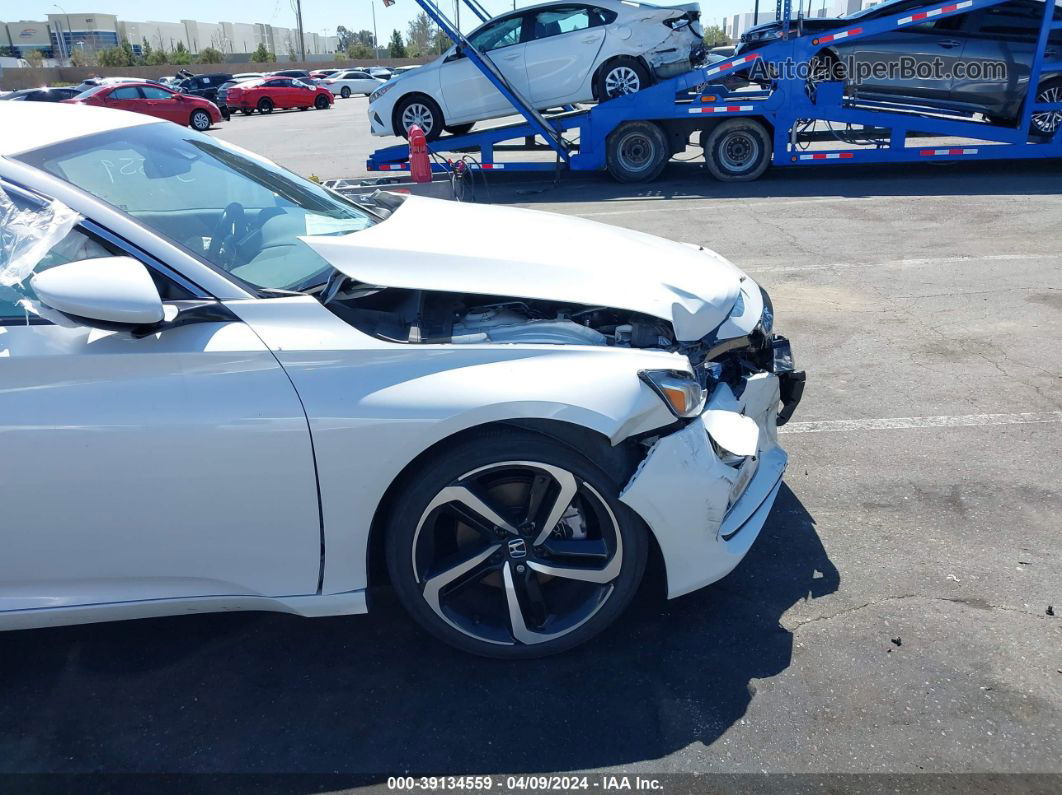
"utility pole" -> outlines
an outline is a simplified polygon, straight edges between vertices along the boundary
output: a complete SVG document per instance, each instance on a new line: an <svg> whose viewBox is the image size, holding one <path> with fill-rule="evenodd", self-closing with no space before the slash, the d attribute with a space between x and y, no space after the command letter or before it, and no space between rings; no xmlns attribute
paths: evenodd
<svg viewBox="0 0 1062 795"><path fill-rule="evenodd" d="M754 19L753 24L754 26L758 25L759 15L759 0L756 0L754 8Z"/></svg>
<svg viewBox="0 0 1062 795"><path fill-rule="evenodd" d="M369 0L372 12L373 30L373 58L375 59L379 57L379 48L375 12L375 0Z"/></svg>
<svg viewBox="0 0 1062 795"><path fill-rule="evenodd" d="M305 63L306 59L305 46L305 41L301 8L301 0L295 0L297 26L299 41L299 49L301 62Z"/></svg>

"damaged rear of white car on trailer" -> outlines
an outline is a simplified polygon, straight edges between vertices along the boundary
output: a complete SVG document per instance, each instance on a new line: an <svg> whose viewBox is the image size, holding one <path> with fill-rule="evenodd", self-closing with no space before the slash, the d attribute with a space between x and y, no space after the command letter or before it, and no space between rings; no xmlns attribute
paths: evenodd
<svg viewBox="0 0 1062 795"><path fill-rule="evenodd" d="M196 132L141 116L88 108L44 106L0 112L0 125L13 132L0 146L5 292L0 295L0 414L5 422L0 628L17 628L213 610L276 610L312 617L364 612L369 583L387 578L411 614L431 633L469 652L502 657L539 656L576 646L608 626L634 597L654 538L662 554L671 597L718 580L736 566L757 536L778 492L786 460L775 433L800 401L804 374L794 371L789 342L774 333L773 308L763 291L735 266L709 250L570 217L516 209L382 195L376 207L354 204L255 156ZM33 227L55 233L25 237Z"/></svg>

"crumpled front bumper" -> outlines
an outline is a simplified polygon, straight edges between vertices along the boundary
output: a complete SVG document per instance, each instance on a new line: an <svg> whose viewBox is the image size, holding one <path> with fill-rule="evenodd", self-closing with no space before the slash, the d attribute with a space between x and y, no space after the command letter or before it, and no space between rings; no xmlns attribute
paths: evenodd
<svg viewBox="0 0 1062 795"><path fill-rule="evenodd" d="M778 406L785 390L790 400L782 409L790 416L801 395L793 395L793 383L803 384L803 373L760 373L747 377L738 396L726 383L716 387L701 417L676 432L656 441L619 498L641 516L652 530L665 560L669 598L674 598L721 579L744 558L764 524L777 495L789 456L777 444ZM752 453L738 469L721 461L708 435L712 434L720 448L741 437L751 446L741 454Z"/></svg>

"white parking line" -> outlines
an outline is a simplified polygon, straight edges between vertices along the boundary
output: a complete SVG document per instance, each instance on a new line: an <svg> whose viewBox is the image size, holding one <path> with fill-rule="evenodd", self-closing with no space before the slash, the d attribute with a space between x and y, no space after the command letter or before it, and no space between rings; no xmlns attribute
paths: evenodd
<svg viewBox="0 0 1062 795"><path fill-rule="evenodd" d="M877 269L895 267L919 267L965 263L1005 261L1020 261L1062 258L1062 254L1046 253L1044 254L1007 254L980 256L962 256L931 258L915 258L863 263L843 262L802 265L759 266L747 262L742 265L746 271L759 273L781 273L856 268L870 268Z"/></svg>
<svg viewBox="0 0 1062 795"><path fill-rule="evenodd" d="M1035 413L991 414L960 415L956 416L906 417L873 419L791 422L778 429L780 434L793 433L839 432L947 427L961 427L1062 422L1062 411Z"/></svg>

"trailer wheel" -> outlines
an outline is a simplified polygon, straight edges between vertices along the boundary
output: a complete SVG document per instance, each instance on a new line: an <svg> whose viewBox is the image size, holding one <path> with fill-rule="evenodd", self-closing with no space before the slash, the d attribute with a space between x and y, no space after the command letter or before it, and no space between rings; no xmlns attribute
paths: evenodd
<svg viewBox="0 0 1062 795"><path fill-rule="evenodd" d="M749 118L736 118L724 121L701 134L701 142L707 167L716 179L726 182L751 181L760 177L770 164L772 153L771 134L761 121Z"/></svg>
<svg viewBox="0 0 1062 795"><path fill-rule="evenodd" d="M608 137L606 145L606 167L611 176L618 181L626 183L646 182L654 179L661 173L670 157L666 136L661 128L653 122L632 121L620 124Z"/></svg>

